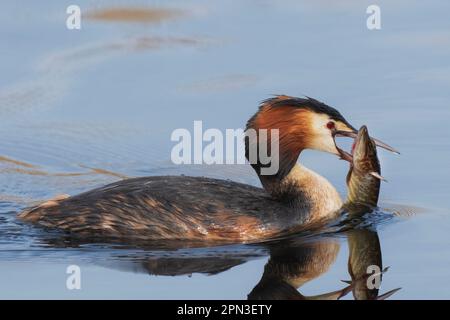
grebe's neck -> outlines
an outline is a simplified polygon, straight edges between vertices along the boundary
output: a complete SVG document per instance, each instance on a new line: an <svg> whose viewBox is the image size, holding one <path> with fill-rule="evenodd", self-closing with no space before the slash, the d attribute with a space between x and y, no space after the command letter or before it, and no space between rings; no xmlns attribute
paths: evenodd
<svg viewBox="0 0 450 320"><path fill-rule="evenodd" d="M341 208L343 203L341 198L337 191L327 179L300 164L295 163L286 175L282 176L277 175L271 176L258 174L261 182L265 190L278 200L288 204L297 210L307 212L308 217L312 220L316 220L322 218L328 218L334 215Z"/></svg>

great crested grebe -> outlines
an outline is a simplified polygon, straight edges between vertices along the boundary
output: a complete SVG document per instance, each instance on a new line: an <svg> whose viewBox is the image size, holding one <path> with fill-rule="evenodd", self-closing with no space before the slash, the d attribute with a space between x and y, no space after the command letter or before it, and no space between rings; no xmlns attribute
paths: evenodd
<svg viewBox="0 0 450 320"><path fill-rule="evenodd" d="M270 238L298 226L306 228L320 222L335 217L343 203L337 191L325 178L297 163L300 153L306 149L314 149L334 154L348 161L352 159L350 154L337 147L335 140L336 136L356 137L356 131L337 110L312 98L298 98L280 95L262 102L256 114L248 120L246 129L279 129L279 170L275 175L261 175L262 164L258 161L252 165L259 177L264 189L239 183L202 177L168 176L143 177L124 180L74 196L57 197L19 214L21 220L34 223L43 227L59 229L68 232L71 236L93 239L179 240L222 241L252 241ZM246 139L246 156L253 141ZM374 139L377 145L395 151L390 147Z"/></svg>

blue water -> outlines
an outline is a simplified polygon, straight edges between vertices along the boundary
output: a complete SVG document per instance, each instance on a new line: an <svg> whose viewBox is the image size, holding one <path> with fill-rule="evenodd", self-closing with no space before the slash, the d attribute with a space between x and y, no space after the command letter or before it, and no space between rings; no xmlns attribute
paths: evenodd
<svg viewBox="0 0 450 320"><path fill-rule="evenodd" d="M389 143L401 151L400 157L380 150L382 173L390 182L382 184L380 207L401 209L404 214L377 227L384 265L390 267L383 277L380 293L401 287L390 299L450 298L449 229L450 132L447 122L450 115L450 22L447 16L450 4L439 1L380 1L382 29L371 31L366 28L366 9L371 1L204 1L133 1L132 8L177 13L144 19L116 17L110 19L94 18L91 13L131 6L125 1L76 1L82 11L82 30L68 30L65 23L67 7L72 1L3 1L0 13L0 158L0 298L123 298L154 299L174 298L245 299L259 281L271 253L266 245L240 245L212 248L157 250L116 247L102 244L69 247L47 241L50 234L16 222L15 214L25 207L62 193L75 194L125 177L170 174L202 175L259 185L256 175L246 165L176 166L170 160L170 135L177 127L192 130L194 120L202 120L205 128L242 128L262 100L273 94L308 95L334 106L355 126L367 125L372 135ZM345 234L314 240L317 246L328 248L334 258L323 262L327 269L318 272L298 289L305 297L345 288L341 280L348 279L348 241ZM324 176L345 196L345 177L349 165L333 156L316 152L303 152L300 162ZM82 290L66 289L67 267L74 264L81 267ZM167 275L160 270L182 270L180 263L189 273L181 275ZM168 265L159 269L145 267L146 263ZM300 243L295 249L301 253L305 247Z"/></svg>

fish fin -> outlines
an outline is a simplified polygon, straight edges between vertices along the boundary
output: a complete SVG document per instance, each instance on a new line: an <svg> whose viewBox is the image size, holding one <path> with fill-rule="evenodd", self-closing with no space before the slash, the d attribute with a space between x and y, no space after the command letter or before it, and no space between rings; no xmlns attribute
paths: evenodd
<svg viewBox="0 0 450 320"><path fill-rule="evenodd" d="M349 286L346 287L341 290L341 294L340 295L337 299L339 299L343 297L353 290L353 284L350 282Z"/></svg>
<svg viewBox="0 0 450 320"><path fill-rule="evenodd" d="M341 282L348 284L352 284L352 281L350 280L341 280Z"/></svg>
<svg viewBox="0 0 450 320"><path fill-rule="evenodd" d="M309 296L305 297L307 301L308 300L338 300L346 295L350 292L351 292L353 287L354 286L350 285L340 290L335 291L327 293L314 296Z"/></svg>
<svg viewBox="0 0 450 320"><path fill-rule="evenodd" d="M385 178L378 173L373 171L369 173L371 174L371 175L385 182L388 182Z"/></svg>
<svg viewBox="0 0 450 320"><path fill-rule="evenodd" d="M388 298L401 289L402 288L398 288L394 289L385 293L384 294L377 297L376 300L384 300Z"/></svg>

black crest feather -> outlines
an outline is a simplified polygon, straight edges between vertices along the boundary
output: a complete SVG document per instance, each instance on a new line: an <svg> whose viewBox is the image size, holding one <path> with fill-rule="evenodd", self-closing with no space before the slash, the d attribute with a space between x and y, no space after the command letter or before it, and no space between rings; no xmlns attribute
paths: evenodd
<svg viewBox="0 0 450 320"><path fill-rule="evenodd" d="M271 107L273 108L287 106L306 109L316 113L320 113L328 115L331 119L342 122L351 128L353 128L341 114L339 111L332 107L327 105L324 103L311 97L305 96L305 98L294 97L281 95L277 95L261 102L260 108Z"/></svg>

